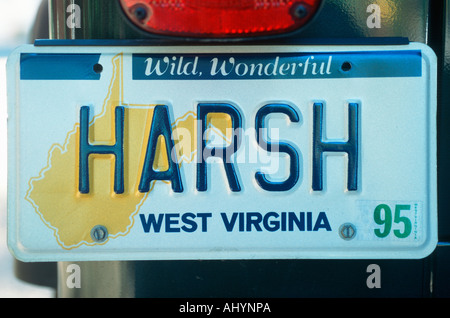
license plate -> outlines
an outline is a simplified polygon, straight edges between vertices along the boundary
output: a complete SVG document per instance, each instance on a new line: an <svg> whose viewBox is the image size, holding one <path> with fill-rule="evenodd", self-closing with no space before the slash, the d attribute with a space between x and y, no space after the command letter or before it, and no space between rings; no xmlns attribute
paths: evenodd
<svg viewBox="0 0 450 318"><path fill-rule="evenodd" d="M226 259L314 259L421 258L431 254L437 243L436 143L436 56L427 46L417 43L398 46L223 46L184 47L92 46L74 47L25 45L13 52L8 61L8 239L10 251L22 261Z"/></svg>

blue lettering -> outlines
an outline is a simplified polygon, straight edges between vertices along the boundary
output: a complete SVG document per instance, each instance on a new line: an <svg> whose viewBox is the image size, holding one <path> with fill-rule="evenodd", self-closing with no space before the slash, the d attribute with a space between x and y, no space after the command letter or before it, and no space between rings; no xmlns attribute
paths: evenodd
<svg viewBox="0 0 450 318"><path fill-rule="evenodd" d="M256 212L250 212L246 214L247 218L246 229L247 231L251 231L252 229L252 224L257 231L262 231L260 224L262 220L262 216L260 213Z"/></svg>
<svg viewBox="0 0 450 318"><path fill-rule="evenodd" d="M234 165L231 161L231 156L236 152L240 145L241 141L242 118L240 113L237 108L229 104L218 103L216 104L198 104L197 115L199 121L198 134L198 142L199 148L197 154L198 159L197 168L197 191L207 191L207 170L206 161L208 157L216 157L221 153L226 174L231 191L236 192L242 191L241 189ZM207 129L207 116L211 113L223 113L227 114L231 117L233 136L231 144L226 147L222 148L215 147L211 148L206 147L207 139L205 133ZM205 153L205 149L211 150Z"/></svg>
<svg viewBox="0 0 450 318"><path fill-rule="evenodd" d="M120 194L124 192L124 153L123 149L124 129L124 106L119 106L115 108L115 145L91 145L89 142L89 106L82 106L80 110L80 127L79 150L79 192L85 194L89 193L90 189L89 182L89 156L92 154L113 154L115 157L114 190L115 194Z"/></svg>
<svg viewBox="0 0 450 318"><path fill-rule="evenodd" d="M278 213L273 211L264 214L257 212L233 212L230 217L225 213L221 213L221 217L224 225L227 232L232 232L237 226L238 232L250 232L255 231L259 232L265 230L270 232L274 232L279 230L284 231L315 231L322 229L327 231L331 231L331 227L325 212L319 212L316 218L313 212L284 212Z"/></svg>
<svg viewBox="0 0 450 318"><path fill-rule="evenodd" d="M197 215L202 221L201 220L202 226L202 232L207 232L207 219L212 217L212 214L210 213L198 213Z"/></svg>
<svg viewBox="0 0 450 318"><path fill-rule="evenodd" d="M307 231L311 231L312 229L312 214L311 212L307 212Z"/></svg>
<svg viewBox="0 0 450 318"><path fill-rule="evenodd" d="M317 231L322 228L326 229L327 231L331 231L331 227L328 220L325 212L320 212L316 221L313 231Z"/></svg>
<svg viewBox="0 0 450 318"><path fill-rule="evenodd" d="M210 156L222 158L227 181L232 192L240 192L241 188L237 167L231 160L241 144L243 118L238 108L230 104L224 103L201 103L197 104L198 136L196 187L198 191L207 191L207 160ZM172 134L172 125L170 120L169 109L167 105L156 105L154 111L142 171L139 181L138 190L142 193L150 191L151 182L158 180L170 181L173 192L183 192L183 186ZM328 141L323 138L323 103L317 102L313 104L312 125L312 191L323 191L323 153L328 152L346 153L348 159L347 184L347 191L358 191L359 141L359 112L360 104L352 102L348 103L348 141ZM80 125L78 175L78 191L84 194L89 193L89 158L91 154L114 155L115 159L114 170L114 192L121 195L124 191L124 122L125 112L123 106L117 106L115 110L115 144L91 144L89 140L89 106L82 106L80 110ZM256 183L263 189L267 191L288 191L295 187L301 176L301 153L291 144L284 142L277 143L271 142L266 130L265 120L268 115L275 113L286 114L292 123L300 122L299 114L295 108L286 104L267 104L258 110L255 117L255 129L257 142L259 146L269 152L286 153L290 159L288 178L277 182L269 180L268 175L259 171L255 173ZM230 116L233 133L232 141L225 147L208 147L206 135L208 114L224 113ZM157 143L160 137L164 140L169 167L164 171L154 171L153 166L155 160ZM251 216L250 222L245 222L239 213L239 228L240 232L247 230L245 224L258 230L259 218L255 215ZM310 230L313 226L308 217L305 221L306 230ZM187 216L186 229L192 230L192 220ZM285 231L287 222L283 221L280 229ZM227 223L230 228L234 228L234 223ZM285 219L287 214L280 217ZM293 220L297 224L302 222Z"/></svg>
<svg viewBox="0 0 450 318"><path fill-rule="evenodd" d="M313 152L312 187L313 191L321 191L323 188L323 152L344 152L348 154L347 191L356 191L358 188L358 132L358 117L359 105L356 103L349 103L348 118L348 141L344 142L325 142L322 137L323 133L323 103L315 103L313 106Z"/></svg>
<svg viewBox="0 0 450 318"><path fill-rule="evenodd" d="M152 225L155 233L159 233L163 222L164 214L160 214L158 217L158 220L155 219L155 215L153 214L149 214L147 219L146 219L144 214L140 214L140 217L143 228L145 233L149 233L151 229Z"/></svg>
<svg viewBox="0 0 450 318"><path fill-rule="evenodd" d="M184 213L180 215L179 213L160 213L157 218L154 214L149 214L147 218L144 214L139 214L144 232L147 233L151 232L152 228L154 233L158 233L161 231L162 227L166 233L178 233L182 231L189 233L195 232L199 228L199 224L197 223L196 218L200 220L200 227L202 232L207 232L208 228L207 225L208 219L212 217L212 213ZM165 225L163 227L163 222Z"/></svg>
<svg viewBox="0 0 450 318"><path fill-rule="evenodd" d="M299 159L299 155L296 149L291 145L287 143L279 143L278 146L279 152L283 152L288 154L290 158L290 173L288 178L281 182L273 182L268 180L265 174L258 172L255 175L256 181L262 189L269 191L286 191L292 189L298 181L300 173ZM284 104L268 104L259 109L256 115L255 122L256 138L259 146L268 151L271 152L273 143L264 140L261 136L265 128L264 124L266 116L272 113L282 113L287 115L292 122L299 122L299 117L297 111L291 106Z"/></svg>
<svg viewBox="0 0 450 318"><path fill-rule="evenodd" d="M239 231L242 232L244 231L245 221L244 222L245 213L239 213Z"/></svg>
<svg viewBox="0 0 450 318"><path fill-rule="evenodd" d="M221 213L221 216L226 229L229 232L233 231L234 226L236 222L238 215L238 213L233 213L231 219L232 220L228 220L226 213Z"/></svg>
<svg viewBox="0 0 450 318"><path fill-rule="evenodd" d="M235 230L242 232L263 231L274 232L279 230L284 231L318 231L322 229L327 231L331 231L331 227L325 212L319 212L316 218L312 212L283 212L279 213L271 211L267 213L253 212L234 212L229 216L225 213L220 213L225 228L227 232L231 232ZM163 228L166 233L178 233L182 231L189 233L195 232L200 228L202 232L208 232L208 219L212 217L212 213L175 213L161 213L158 215L150 214L146 217L143 213L139 215L145 233L153 232L158 234Z"/></svg>
<svg viewBox="0 0 450 318"><path fill-rule="evenodd" d="M178 218L181 216L178 214L165 214L165 219L166 231L167 233L176 232L180 232L180 228L174 227L171 226L174 225L178 225Z"/></svg>
<svg viewBox="0 0 450 318"><path fill-rule="evenodd" d="M194 221L195 217L195 214L191 213L186 213L182 215L182 221L185 225L182 226L182 230L186 232L192 232L196 231L197 227L197 223ZM187 225L189 226L186 226Z"/></svg>
<svg viewBox="0 0 450 318"><path fill-rule="evenodd" d="M150 188L150 182L154 180L170 180L172 184L172 188L174 192L183 192L183 188L176 156L176 152L174 148L174 142L172 138L172 131L169 116L169 111L167 105L157 105L154 109L154 111L148 144L142 173L139 185L139 192L148 192ZM166 171L154 171L153 166L155 158L155 151L158 139L161 135L163 136L166 144L167 156L169 167Z"/></svg>
<svg viewBox="0 0 450 318"><path fill-rule="evenodd" d="M280 226L280 221L274 220L268 220L272 218L276 219L280 216L275 212L269 212L264 215L263 221L263 225L266 230L272 232L279 230Z"/></svg>
<svg viewBox="0 0 450 318"><path fill-rule="evenodd" d="M299 214L299 218L297 218L297 216L294 212L290 212L288 213L289 227L289 231L293 231L294 227L294 222L300 231L304 231L305 229L304 212L300 212Z"/></svg>

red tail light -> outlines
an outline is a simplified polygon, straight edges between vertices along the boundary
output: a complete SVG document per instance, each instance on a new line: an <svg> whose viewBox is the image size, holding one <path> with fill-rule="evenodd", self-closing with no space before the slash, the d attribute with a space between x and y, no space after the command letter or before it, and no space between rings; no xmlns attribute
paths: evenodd
<svg viewBox="0 0 450 318"><path fill-rule="evenodd" d="M296 30L306 24L316 13L322 0L119 0L125 12L132 21L141 28L152 33L164 35L191 37L214 37L222 38L259 36L285 33Z"/></svg>

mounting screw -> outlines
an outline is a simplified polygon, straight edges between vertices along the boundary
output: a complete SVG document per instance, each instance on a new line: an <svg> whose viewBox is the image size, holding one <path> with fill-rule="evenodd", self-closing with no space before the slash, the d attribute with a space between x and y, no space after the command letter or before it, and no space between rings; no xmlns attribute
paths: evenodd
<svg viewBox="0 0 450 318"><path fill-rule="evenodd" d="M93 227L90 234L91 234L91 238L96 242L100 243L105 242L108 237L108 232L106 227L102 225L98 225Z"/></svg>
<svg viewBox="0 0 450 318"><path fill-rule="evenodd" d="M297 4L293 9L293 15L297 18L305 18L308 14L309 13L308 9L305 5L301 4Z"/></svg>
<svg viewBox="0 0 450 318"><path fill-rule="evenodd" d="M356 234L356 228L353 224L349 223L345 223L341 225L339 229L339 234L343 240L350 240L354 238Z"/></svg>
<svg viewBox="0 0 450 318"><path fill-rule="evenodd" d="M146 7L142 6L137 6L134 11L134 15L138 21L142 21L146 19L148 15L148 13Z"/></svg>

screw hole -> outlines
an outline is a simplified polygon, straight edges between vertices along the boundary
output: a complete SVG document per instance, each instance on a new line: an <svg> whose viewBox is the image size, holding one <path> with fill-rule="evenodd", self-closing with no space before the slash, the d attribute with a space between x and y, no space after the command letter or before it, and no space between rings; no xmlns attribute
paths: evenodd
<svg viewBox="0 0 450 318"><path fill-rule="evenodd" d="M102 72L103 71L103 67L102 65L97 63L97 65L96 63L93 67L94 72L98 74Z"/></svg>
<svg viewBox="0 0 450 318"><path fill-rule="evenodd" d="M351 70L352 68L352 64L349 62L348 61L344 62L341 66L341 70L345 72L347 72Z"/></svg>

